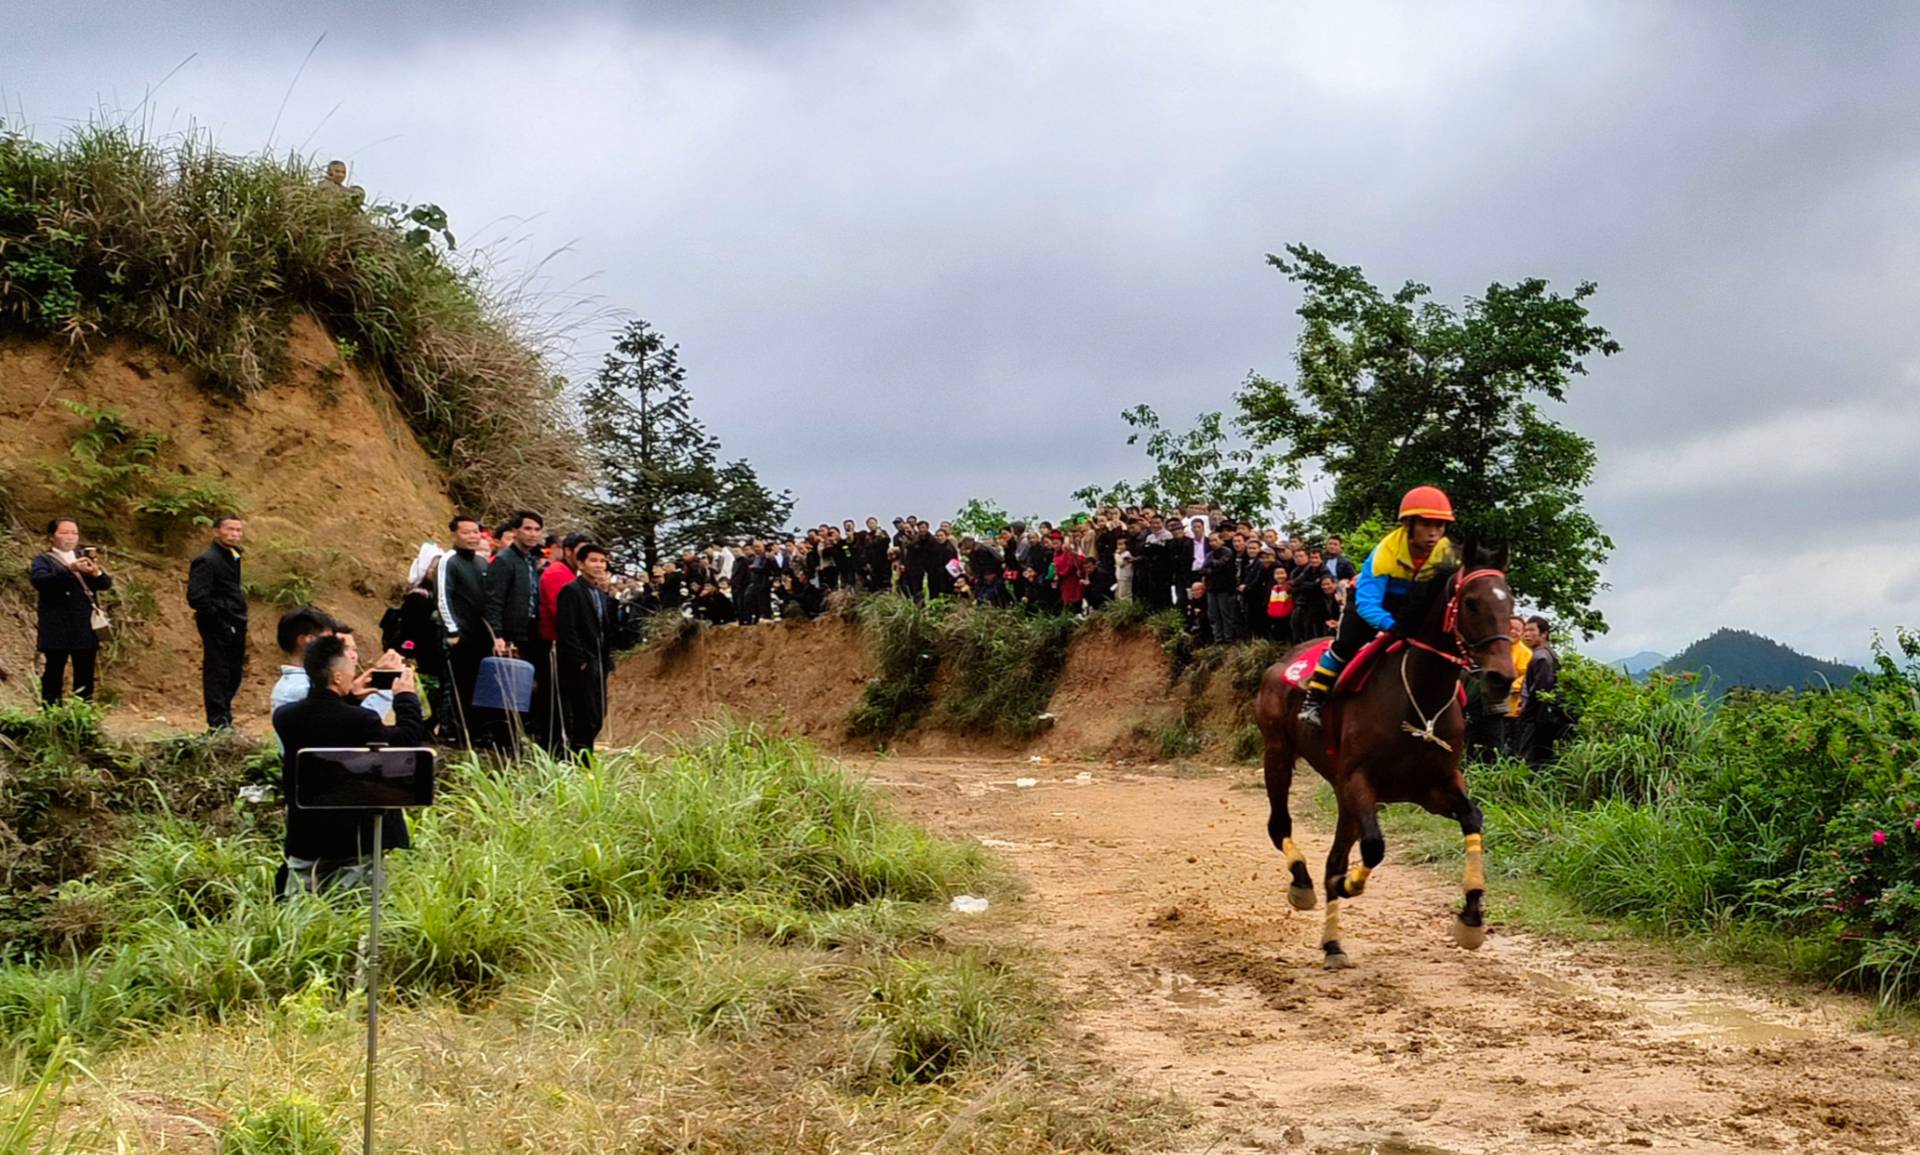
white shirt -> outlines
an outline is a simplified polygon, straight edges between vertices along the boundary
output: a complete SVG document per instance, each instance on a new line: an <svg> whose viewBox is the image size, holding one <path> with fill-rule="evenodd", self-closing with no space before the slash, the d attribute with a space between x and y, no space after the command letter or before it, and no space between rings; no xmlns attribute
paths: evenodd
<svg viewBox="0 0 1920 1155"><path fill-rule="evenodd" d="M280 676L270 692L270 711L306 698L310 691L310 680L303 667L283 664L280 668ZM362 707L384 718L392 710L393 696L391 691L375 690L360 703Z"/></svg>

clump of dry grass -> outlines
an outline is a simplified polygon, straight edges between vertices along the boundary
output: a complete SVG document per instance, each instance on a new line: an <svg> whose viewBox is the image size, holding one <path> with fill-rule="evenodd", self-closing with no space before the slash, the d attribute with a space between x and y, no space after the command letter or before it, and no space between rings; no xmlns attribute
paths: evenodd
<svg viewBox="0 0 1920 1155"><path fill-rule="evenodd" d="M55 336L82 348L98 338L127 335L157 342L195 367L207 388L239 396L271 387L285 376L292 319L301 311L313 312L363 367L385 378L422 443L446 465L456 500L482 508L569 509L580 470L570 418L551 356L555 339L525 299L424 230L398 206L367 206L315 184L313 167L303 158L243 157L220 152L196 134L155 142L123 126L96 123L49 144L0 128L0 329Z"/></svg>

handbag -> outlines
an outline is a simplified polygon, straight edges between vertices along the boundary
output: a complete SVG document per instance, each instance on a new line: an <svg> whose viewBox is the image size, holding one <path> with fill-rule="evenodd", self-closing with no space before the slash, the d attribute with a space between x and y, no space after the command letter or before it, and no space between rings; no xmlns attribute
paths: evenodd
<svg viewBox="0 0 1920 1155"><path fill-rule="evenodd" d="M111 618L95 599L91 604L90 624L97 639L102 642L106 642L111 638L113 627Z"/></svg>

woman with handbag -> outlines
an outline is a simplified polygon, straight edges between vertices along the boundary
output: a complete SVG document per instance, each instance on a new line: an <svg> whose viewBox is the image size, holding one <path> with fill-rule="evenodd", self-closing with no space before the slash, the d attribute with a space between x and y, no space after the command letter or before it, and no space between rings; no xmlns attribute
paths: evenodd
<svg viewBox="0 0 1920 1155"><path fill-rule="evenodd" d="M32 559L29 576L38 596L37 647L46 659L41 688L43 704L52 705L61 701L67 664L73 665L72 692L77 697L91 701L94 689L96 660L102 637L112 625L98 603L98 592L112 587L112 579L101 567L92 550L79 547L79 532L76 521L63 517L48 524L49 548Z"/></svg>

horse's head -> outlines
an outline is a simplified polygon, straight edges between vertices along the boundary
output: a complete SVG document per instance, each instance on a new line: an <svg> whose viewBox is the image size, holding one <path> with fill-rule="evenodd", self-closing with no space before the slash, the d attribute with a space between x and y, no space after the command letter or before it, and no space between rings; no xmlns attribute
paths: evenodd
<svg viewBox="0 0 1920 1155"><path fill-rule="evenodd" d="M1472 545L1462 551L1463 565L1448 582L1448 607L1443 625L1484 678L1489 697L1505 696L1516 677L1508 622L1517 609L1505 573L1509 550L1503 545L1496 550Z"/></svg>

